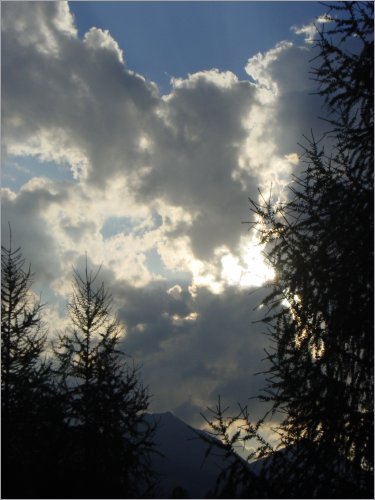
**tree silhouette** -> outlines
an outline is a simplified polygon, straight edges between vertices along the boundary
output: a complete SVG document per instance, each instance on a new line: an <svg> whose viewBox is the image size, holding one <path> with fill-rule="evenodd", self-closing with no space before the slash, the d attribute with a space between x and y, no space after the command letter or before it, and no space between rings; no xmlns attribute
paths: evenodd
<svg viewBox="0 0 375 500"><path fill-rule="evenodd" d="M234 416L228 415L229 407L223 408L219 396L217 405L214 409L208 408L211 417L202 416L208 425L208 431L199 435L208 445L206 457L215 449L219 448L223 449L226 467L222 469L217 478L215 490L208 493L210 498L266 498L273 497L268 478L260 476L250 469L249 463L255 459L261 460L274 452L273 447L261 436L260 429L264 420L260 419L254 426L251 422L247 407L239 405L239 410ZM247 457L247 461L236 453L240 441L242 445L252 443L252 448Z"/></svg>
<svg viewBox="0 0 375 500"><path fill-rule="evenodd" d="M65 413L70 432L69 445L71 449L67 466L73 482L64 493L68 496L125 498L138 497L149 492L153 484L153 478L149 466L153 430L142 417L150 404L148 393L139 380L138 369L127 362L123 353L117 349L122 332L119 322L111 316L111 298L103 284L97 285L98 273L88 272L87 262L84 277L74 271L73 292L68 305L72 326L68 332L59 336L59 340L55 348L57 363L56 373L60 381L60 389L66 404Z"/></svg>
<svg viewBox="0 0 375 500"><path fill-rule="evenodd" d="M353 2L349 1L331 6L329 13L334 21L334 28L320 32L316 43L319 53L316 59L319 63L318 67L312 69L312 78L319 84L319 94L324 98L326 106L330 113L328 121L332 126L332 133L347 156L342 162L343 166L348 166L347 173L352 180L362 180L366 185L373 184L373 152L374 146L373 123L373 97L374 79L373 56L374 51L373 34L373 2Z"/></svg>
<svg viewBox="0 0 375 500"><path fill-rule="evenodd" d="M282 415L282 421L278 428L283 451L272 453L270 459L265 461L262 475L269 480L273 497L369 497L373 492L373 225L373 2L346 2L331 7L330 15L333 28L319 33L316 45L319 50L312 73L329 111L331 152L327 155L323 141L318 141L312 136L303 147L302 158L307 168L299 175L292 178L289 201L276 205L271 197L261 202L250 200L261 242L267 244L265 256L276 272L271 292L265 300L268 312L264 321L268 324L272 345L267 354L269 363L268 384L260 399L272 403L272 413ZM248 431L244 439L253 437Z"/></svg>
<svg viewBox="0 0 375 500"><path fill-rule="evenodd" d="M49 442L46 438L52 424L57 417L53 389L50 378L50 364L42 358L46 341L46 331L41 319L42 304L35 297L31 289L33 278L30 267L25 271L25 263L20 248L12 249L12 237L10 233L10 243L9 248L2 246L1 260L2 264L1 315L1 363L2 449L3 454L2 469L2 491L5 496L23 496L24 492L38 496L41 492L40 488L42 483L46 484L49 480L42 476L48 472L48 467L44 469L44 461L49 449ZM21 474L23 481L18 480Z"/></svg>

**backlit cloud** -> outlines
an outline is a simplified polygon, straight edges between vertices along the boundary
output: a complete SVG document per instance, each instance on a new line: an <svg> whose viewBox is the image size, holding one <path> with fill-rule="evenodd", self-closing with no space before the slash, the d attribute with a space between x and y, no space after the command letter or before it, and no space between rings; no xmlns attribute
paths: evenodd
<svg viewBox="0 0 375 500"><path fill-rule="evenodd" d="M298 35L305 35L305 43L310 45L314 43L317 39L318 31L322 29L322 25L332 22L332 20L329 15L326 14L318 17L314 22L305 25L297 26L292 26L290 29Z"/></svg>
<svg viewBox="0 0 375 500"><path fill-rule="evenodd" d="M156 84L128 68L126 53L108 31L93 27L80 39L67 2L5 2L2 7L2 144L7 175L16 183L19 172L13 165L33 159L19 188L3 187L2 239L8 242L8 220L12 226L14 239L34 269L36 287L45 290L51 326L65 315L64 299L69 292L72 266L83 266L85 253L93 266L102 265L102 274L129 333L124 341L125 349L143 363L146 380L155 396L155 407L162 410L168 403L183 413L211 402L219 389L233 399L256 388L256 382L248 384L249 374L258 363L265 340L251 323L255 316L246 289L261 285L271 273L262 260L255 234L240 222L249 220L248 198L258 199L258 187L283 194L293 172L300 168L297 143L312 127L319 132L323 127L315 120L320 103L317 96L308 95L315 87L308 74L312 50L309 43L298 46L289 41L282 41L265 53L250 54L246 69L250 79L241 81L233 72L210 69L171 80L171 91L162 97ZM35 169L35 157L49 168L42 176Z"/></svg>

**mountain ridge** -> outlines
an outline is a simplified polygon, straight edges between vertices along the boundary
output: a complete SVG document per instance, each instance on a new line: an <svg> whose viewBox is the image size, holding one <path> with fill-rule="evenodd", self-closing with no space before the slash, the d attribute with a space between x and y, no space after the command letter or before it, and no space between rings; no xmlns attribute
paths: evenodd
<svg viewBox="0 0 375 500"><path fill-rule="evenodd" d="M224 451L218 447L214 454L207 455L208 443L199 437L204 433L211 440L214 445L217 440L204 431L193 427L183 421L169 411L164 413L145 414L146 422L156 425L154 440L157 452L152 455L152 467L160 479L159 489L161 494L168 498L178 497L195 498L204 498L215 488L217 478L226 463L224 459Z"/></svg>

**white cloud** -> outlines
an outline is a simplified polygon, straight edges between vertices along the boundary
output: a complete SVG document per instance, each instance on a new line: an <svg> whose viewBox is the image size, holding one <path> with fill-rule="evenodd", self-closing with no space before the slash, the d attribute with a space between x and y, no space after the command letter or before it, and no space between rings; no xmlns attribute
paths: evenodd
<svg viewBox="0 0 375 500"><path fill-rule="evenodd" d="M167 290L167 293L171 295L176 299L180 298L182 291L182 289L180 285L174 285L174 286Z"/></svg>
<svg viewBox="0 0 375 500"><path fill-rule="evenodd" d="M197 72L193 74L189 74L186 79L180 78L176 78L172 77L171 82L173 89L182 88L194 88L201 81L205 81L208 83L214 83L218 87L225 89L229 89L239 82L239 81L236 75L229 71L220 72L219 70L214 68L214 69L203 71ZM168 95L163 98L167 101L172 95Z"/></svg>
<svg viewBox="0 0 375 500"><path fill-rule="evenodd" d="M47 3L43 2L34 2L32 8L28 8L28 14L26 19L25 14L25 5L21 2L14 2L11 8L4 7L2 10L2 32L9 43L16 43L25 48L31 46L42 56L54 58L58 58L61 53L61 39L66 38L73 38L77 37L77 32L67 2L59 2L54 5L52 2Z"/></svg>
<svg viewBox="0 0 375 500"><path fill-rule="evenodd" d="M277 80L273 76L269 69L272 64L278 60L281 54L289 49L293 46L292 42L286 41L282 41L277 44L276 47L264 53L258 53L249 59L245 68L250 77L254 79L257 85L257 95L258 99L261 104L269 104L275 101L279 94L279 88Z"/></svg>
<svg viewBox="0 0 375 500"><path fill-rule="evenodd" d="M8 137L6 143L7 155L20 156L34 156L43 161L51 161L60 164L69 165L74 179L86 179L88 175L88 160L85 154L77 147L73 145L68 133L64 128L54 127L56 128L44 129L36 132L28 137L25 141L21 141L18 137ZM18 129L18 125L23 129L23 121L13 121L13 123Z"/></svg>
<svg viewBox="0 0 375 500"><path fill-rule="evenodd" d="M104 30L93 27L85 34L84 39L86 46L94 50L101 49L107 50L114 53L120 62L124 64L123 52L120 48L118 44L111 36L108 30Z"/></svg>
<svg viewBox="0 0 375 500"><path fill-rule="evenodd" d="M332 22L332 20L329 15L325 14L325 15L320 16L313 22L305 25L297 26L291 26L291 30L298 35L305 35L305 40L304 38L305 43L310 45L315 43L317 38L318 31L322 25L327 23Z"/></svg>

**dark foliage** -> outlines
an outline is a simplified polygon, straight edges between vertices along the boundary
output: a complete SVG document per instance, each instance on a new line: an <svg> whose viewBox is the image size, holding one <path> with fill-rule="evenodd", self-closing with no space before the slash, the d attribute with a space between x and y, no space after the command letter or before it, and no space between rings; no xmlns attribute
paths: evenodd
<svg viewBox="0 0 375 500"><path fill-rule="evenodd" d="M333 127L332 133L336 138L340 149L343 145L348 159L343 164L349 166L347 173L352 181L361 181L368 185L373 183L373 152L374 146L373 123L374 118L373 111L374 69L373 65L374 47L373 37L374 27L373 12L374 6L373 2L350 2L339 3L330 8L329 14L334 21L334 28L320 32L316 43L319 53L316 59L319 63L318 67L312 69L312 76L319 86L319 94L324 98L327 108L331 114L328 120Z"/></svg>
<svg viewBox="0 0 375 500"><path fill-rule="evenodd" d="M68 464L69 474L75 480L64 489L64 496L70 497L113 498L137 498L151 495L155 480L150 470L150 455L153 446L152 437L154 429L144 420L143 416L148 407L149 397L146 388L141 385L137 368L127 362L124 354L117 348L122 331L118 321L111 316L111 299L103 284L97 285L96 281L98 274L89 273L87 267L83 278L75 271L73 293L68 305L73 328L61 336L55 350L57 365L55 371L65 406L64 414L68 429L67 441L70 447Z"/></svg>
<svg viewBox="0 0 375 500"><path fill-rule="evenodd" d="M1 328L1 364L2 450L2 496L10 497L41 496L44 486L48 481L51 462L45 459L50 456L59 431L59 406L54 394L50 364L43 359L46 337L46 332L41 320L42 305L31 293L32 277L30 266L26 272L20 248L13 250L11 242L9 248L2 246Z"/></svg>
<svg viewBox="0 0 375 500"><path fill-rule="evenodd" d="M278 430L283 451L271 453L260 475L269 482L269 496L281 498L357 498L373 496L373 267L373 2L347 2L331 7L332 29L318 34L316 45L320 53L315 62L320 64L312 72L330 113L328 120L331 125L330 141L335 146L327 155L323 141L316 141L313 135L303 147L302 158L306 166L303 173L291 180L289 200L276 206L271 197L261 202L251 201L251 210L255 215L262 242L267 244L265 256L276 272L272 290L263 303L268 307L267 322L272 345L266 356L269 362L268 385L260 399L272 404L272 414L282 416ZM244 484L244 495L254 496L253 490ZM224 429L217 428L215 433L222 437ZM255 436L250 432L246 432L246 440ZM261 446L258 450L260 459L264 450ZM214 422L221 418L216 413Z"/></svg>
<svg viewBox="0 0 375 500"><path fill-rule="evenodd" d="M134 498L151 497L156 483L156 478L150 469L150 456L153 451L153 434L155 427L144 420L143 416L148 407L149 399L147 389L141 385L139 370L117 349L122 330L117 320L111 317L111 299L103 284L96 288L96 276L86 270L85 278L75 273L73 294L68 305L72 324L70 331L60 337L53 361L45 361L47 333L41 318L42 305L35 299L31 290L32 278L30 267L26 272L20 248L14 249L2 247L2 387L2 498Z"/></svg>
<svg viewBox="0 0 375 500"><path fill-rule="evenodd" d="M208 409L211 418L202 415L210 430L205 434L201 433L200 436L208 445L206 457L218 450L223 453L227 466L221 470L216 482L216 489L208 493L207 498L249 498L249 493L251 498L268 498L271 490L267 478L259 476L252 471L249 465L250 460L266 458L273 452L272 448L262 436L260 430L263 420L258 421L255 426L251 422L246 407L239 406L239 411L233 416L226 416L230 407L222 408L220 397L215 409ZM258 447L249 452L246 460L236 453L239 446L244 447L250 443Z"/></svg>

